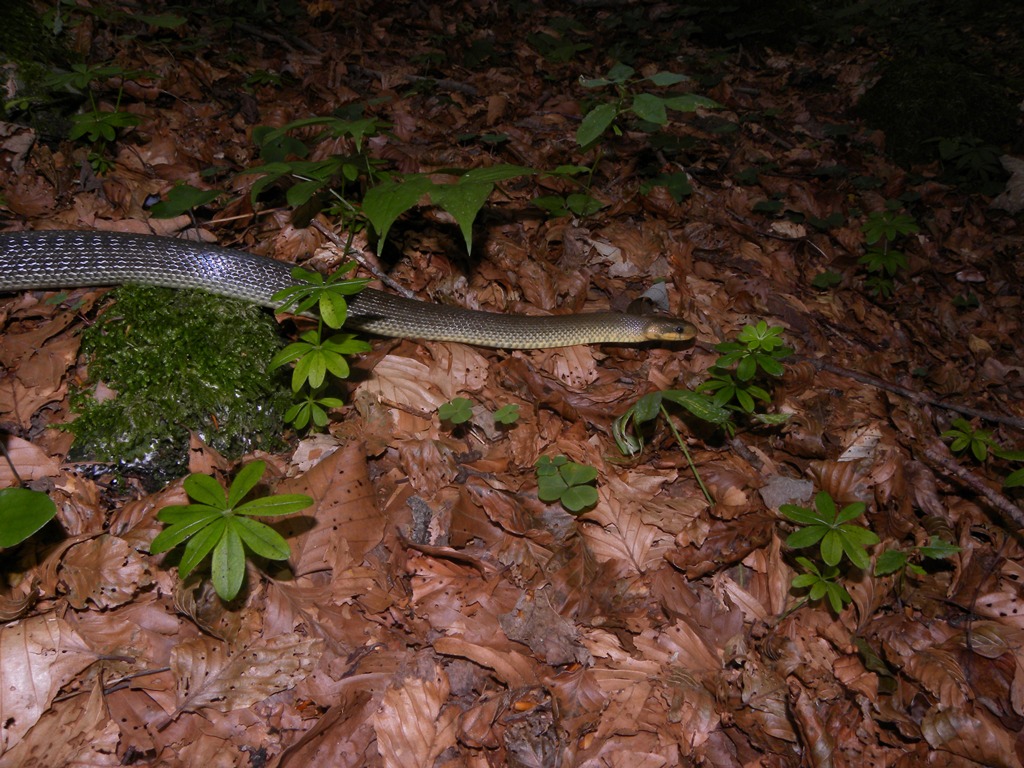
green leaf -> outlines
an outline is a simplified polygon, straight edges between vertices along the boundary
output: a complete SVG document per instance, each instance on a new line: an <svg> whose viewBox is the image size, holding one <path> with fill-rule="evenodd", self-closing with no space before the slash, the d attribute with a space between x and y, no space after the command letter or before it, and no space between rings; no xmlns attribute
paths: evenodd
<svg viewBox="0 0 1024 768"><path fill-rule="evenodd" d="M218 482L208 475L195 473L188 476L183 483L184 489L190 498L214 508L226 509L226 495L223 488Z"/></svg>
<svg viewBox="0 0 1024 768"><path fill-rule="evenodd" d="M1008 488L1019 487L1024 485L1024 468L1015 471L1008 476L1007 477L1004 482L1004 486Z"/></svg>
<svg viewBox="0 0 1024 768"><path fill-rule="evenodd" d="M187 184L180 184L175 186L166 194L165 199L153 205L150 209L150 216L158 219L171 218L207 204L225 194L217 190L202 190Z"/></svg>
<svg viewBox="0 0 1024 768"><path fill-rule="evenodd" d="M219 542L227 529L227 518L222 516L211 521L208 525L197 532L186 544L182 557L179 563L179 575L183 578L193 571Z"/></svg>
<svg viewBox="0 0 1024 768"><path fill-rule="evenodd" d="M602 135L607 128L612 124L618 113L616 104L606 103L597 106L584 117L577 131L576 138L578 145L583 148L587 148Z"/></svg>
<svg viewBox="0 0 1024 768"><path fill-rule="evenodd" d="M464 238L468 254L472 252L472 225L478 213L493 190L493 182L474 182L464 183L464 179L459 182L459 184L434 186L430 192L431 201L452 215L456 219Z"/></svg>
<svg viewBox="0 0 1024 768"><path fill-rule="evenodd" d="M520 417L518 404L506 404L493 413L494 421L501 424L510 425L516 423Z"/></svg>
<svg viewBox="0 0 1024 768"><path fill-rule="evenodd" d="M259 483L266 469L266 464L262 461L253 461L245 466L239 471L231 484L227 504L229 508L236 508L244 497Z"/></svg>
<svg viewBox="0 0 1024 768"><path fill-rule="evenodd" d="M937 536L930 537L929 544L920 547L919 551L924 557L932 559L946 559L961 551L960 547Z"/></svg>
<svg viewBox="0 0 1024 768"><path fill-rule="evenodd" d="M640 93L635 95L632 103L631 110L641 119L658 125L663 127L667 122L667 117L665 104L665 100L661 98L648 93Z"/></svg>
<svg viewBox="0 0 1024 768"><path fill-rule="evenodd" d="M469 399L462 397L456 397L450 401L441 405L438 409L438 416L442 421L446 421L455 425L467 422L472 418L472 403Z"/></svg>
<svg viewBox="0 0 1024 768"><path fill-rule="evenodd" d="M864 513L866 506L863 502L853 502L842 509L834 519L836 524L841 524L846 523L859 517Z"/></svg>
<svg viewBox="0 0 1024 768"><path fill-rule="evenodd" d="M340 329L344 324L347 317L347 303L345 296L334 290L328 289L319 293L318 309L321 317L326 325L333 329Z"/></svg>
<svg viewBox="0 0 1024 768"><path fill-rule="evenodd" d="M811 525L793 532L786 538L786 545L793 549L800 549L812 546L822 539L829 530L826 526L816 525Z"/></svg>
<svg viewBox="0 0 1024 768"><path fill-rule="evenodd" d="M564 506L571 512L579 512L586 508L593 506L597 503L598 497L597 490L592 486L583 485L569 488L562 494L561 499Z"/></svg>
<svg viewBox="0 0 1024 768"><path fill-rule="evenodd" d="M906 566L909 560L908 555L902 551L896 550L887 550L878 556L875 568L875 576L882 576L890 574L900 570Z"/></svg>
<svg viewBox="0 0 1024 768"><path fill-rule="evenodd" d="M236 517L230 522L233 528L247 547L256 554L271 560L286 560L290 555L289 545L279 533L270 527L260 522L244 517Z"/></svg>
<svg viewBox="0 0 1024 768"><path fill-rule="evenodd" d="M245 557L241 538L233 526L227 526L220 541L214 550L211 565L212 582L217 593L223 600L230 601L236 597L244 580L245 572Z"/></svg>
<svg viewBox="0 0 1024 768"><path fill-rule="evenodd" d="M721 108L720 104L709 98L693 94L685 94L665 99L665 105L669 108L677 111L690 112L696 112L699 108L712 109Z"/></svg>
<svg viewBox="0 0 1024 768"><path fill-rule="evenodd" d="M684 75L670 72L658 72L646 78L650 82L657 86L662 86L662 87L675 85L689 80L690 78Z"/></svg>
<svg viewBox="0 0 1024 768"><path fill-rule="evenodd" d="M803 525L813 525L821 523L822 519L818 512L807 508L792 504L782 504L779 509L780 513L788 519Z"/></svg>
<svg viewBox="0 0 1024 768"><path fill-rule="evenodd" d="M303 494L279 494L258 498L241 505L235 511L238 515L253 516L278 516L292 514L313 505L313 500L310 496Z"/></svg>
<svg viewBox="0 0 1024 768"><path fill-rule="evenodd" d="M222 511L210 508L208 512L200 517L174 524L160 532L152 541L149 548L150 554L159 554L177 546L223 517Z"/></svg>
<svg viewBox="0 0 1024 768"><path fill-rule="evenodd" d="M822 538L820 547L820 551L822 558L826 565L835 566L839 563L843 553L843 542L839 533L833 530L829 530Z"/></svg>
<svg viewBox="0 0 1024 768"><path fill-rule="evenodd" d="M56 515L56 507L53 501L44 493L23 488L7 488L0 491L0 548L11 547L20 543L39 531L46 523Z"/></svg>
<svg viewBox="0 0 1024 768"><path fill-rule="evenodd" d="M582 485L591 482L597 478L598 472L596 468L592 466L574 463L568 463L561 468L560 472L567 485L571 486Z"/></svg>
<svg viewBox="0 0 1024 768"><path fill-rule="evenodd" d="M423 196L429 192L434 185L428 177L418 174L408 174L401 180L389 180L369 189L363 199L363 210L379 237L377 251L380 255L389 230L398 217L416 205Z"/></svg>

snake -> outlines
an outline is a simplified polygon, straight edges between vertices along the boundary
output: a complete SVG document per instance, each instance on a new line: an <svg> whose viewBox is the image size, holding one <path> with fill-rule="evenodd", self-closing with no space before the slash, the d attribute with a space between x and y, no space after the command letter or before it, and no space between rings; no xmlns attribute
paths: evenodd
<svg viewBox="0 0 1024 768"><path fill-rule="evenodd" d="M46 230L0 233L0 292L106 286L128 284L199 290L276 309L280 306L271 298L281 290L299 284L289 264L239 250L170 237L105 231ZM688 321L676 318L609 312L548 315L531 315L488 312L406 298L366 287L360 293L347 297L348 313L344 328L381 336L455 342L501 349L538 349L602 343L632 344L691 340L697 329Z"/></svg>

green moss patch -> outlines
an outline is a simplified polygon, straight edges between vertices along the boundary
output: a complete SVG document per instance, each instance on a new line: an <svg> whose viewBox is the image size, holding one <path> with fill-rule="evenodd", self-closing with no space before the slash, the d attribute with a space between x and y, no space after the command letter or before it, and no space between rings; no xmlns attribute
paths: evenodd
<svg viewBox="0 0 1024 768"><path fill-rule="evenodd" d="M282 344L276 323L265 311L247 304L201 293L152 288L123 287L114 292L116 299L83 334L82 351L88 363L89 381L71 396L72 408L80 415L69 427L76 437L72 455L77 459L111 463L121 471L131 471L161 482L186 472L189 432L194 430L208 445L233 458L258 448L273 450L282 446L283 414L292 401L284 371L268 371L268 363ZM117 393L116 397L98 403L94 395L98 381Z"/></svg>

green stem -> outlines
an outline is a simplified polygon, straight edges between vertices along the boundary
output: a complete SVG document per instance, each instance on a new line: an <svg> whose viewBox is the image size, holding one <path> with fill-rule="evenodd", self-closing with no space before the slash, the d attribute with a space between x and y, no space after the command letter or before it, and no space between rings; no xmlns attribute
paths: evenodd
<svg viewBox="0 0 1024 768"><path fill-rule="evenodd" d="M716 502L704 483L694 462L691 455L681 437L664 405L660 403L659 407L673 435L685 457L689 467L705 497L709 504L712 505Z"/></svg>

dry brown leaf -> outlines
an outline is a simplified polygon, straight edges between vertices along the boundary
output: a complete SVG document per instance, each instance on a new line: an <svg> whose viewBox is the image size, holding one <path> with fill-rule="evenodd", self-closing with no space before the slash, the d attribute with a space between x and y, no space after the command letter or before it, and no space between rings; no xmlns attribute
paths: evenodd
<svg viewBox="0 0 1024 768"><path fill-rule="evenodd" d="M171 654L170 664L176 678L177 713L192 711L207 707L223 712L250 706L279 691L292 687L313 668L323 651L323 641L292 633L256 641L232 650L222 642L207 636L176 645Z"/></svg>
<svg viewBox="0 0 1024 768"><path fill-rule="evenodd" d="M96 680L88 696L76 696L53 705L17 745L0 759L0 765L22 768L52 768L56 766L68 766L98 768L118 766L122 764L117 753L120 732L107 710L102 684Z"/></svg>
<svg viewBox="0 0 1024 768"><path fill-rule="evenodd" d="M366 458L361 444L354 442L329 455L305 474L280 483L276 491L280 493L307 493L314 499L314 506L293 517L282 520L276 527L288 538L292 551L290 560L294 574L300 576L324 570L340 570L362 564L367 553L381 541L386 520L377 508L373 487L367 474Z"/></svg>
<svg viewBox="0 0 1024 768"><path fill-rule="evenodd" d="M122 539L104 533L96 538L79 543L69 549L62 559L59 574L66 589L67 600L74 607L84 611L89 601L103 610L129 602L138 591L152 583L152 577L148 563Z"/></svg>
<svg viewBox="0 0 1024 768"><path fill-rule="evenodd" d="M674 545L672 537L658 527L643 523L638 509L610 491L607 487L600 487L597 506L578 519L598 524L584 526L581 531L595 557L601 560L613 561L623 572L642 573L661 565L665 555Z"/></svg>
<svg viewBox="0 0 1024 768"><path fill-rule="evenodd" d="M431 766L443 750L455 745L455 726L459 712L455 706L444 706L449 695L448 676L435 664L433 679L409 678L387 690L373 719L379 753L385 765L391 768L406 768L410 766Z"/></svg>
<svg viewBox="0 0 1024 768"><path fill-rule="evenodd" d="M955 754L977 764L998 768L1022 768L1022 764L1017 755L1016 745L1017 735L1002 727L993 717L983 710L945 709L936 708L925 715L921 722L922 734L932 748Z"/></svg>
<svg viewBox="0 0 1024 768"><path fill-rule="evenodd" d="M35 724L52 703L55 695L77 675L96 660L96 655L86 647L82 640L66 621L52 614L33 616L0 628L0 755L16 745Z"/></svg>
<svg viewBox="0 0 1024 768"><path fill-rule="evenodd" d="M57 477L60 473L59 463L50 457L38 447L27 441L14 436L5 436L7 450L13 463L17 469L19 477L25 482L51 477ZM11 471L9 463L5 460L0 462L0 488L14 487L18 484Z"/></svg>

